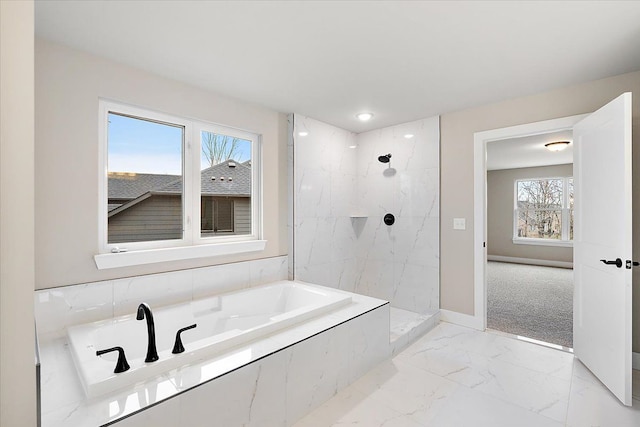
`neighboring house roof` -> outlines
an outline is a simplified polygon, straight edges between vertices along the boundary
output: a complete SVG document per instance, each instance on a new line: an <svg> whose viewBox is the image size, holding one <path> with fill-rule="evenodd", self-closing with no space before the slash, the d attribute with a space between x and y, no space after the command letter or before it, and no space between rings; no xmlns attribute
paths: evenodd
<svg viewBox="0 0 640 427"><path fill-rule="evenodd" d="M136 198L150 190L160 188L172 183L181 178L179 175L146 174L142 173L114 172L108 173L108 197L110 200L117 199L132 199Z"/></svg>
<svg viewBox="0 0 640 427"><path fill-rule="evenodd" d="M243 163L239 163L232 160L228 160L201 171L201 194L208 196L226 196L249 197L251 194L251 168ZM179 179L159 189L154 190L155 193L166 193L177 194L181 192L182 188L182 180Z"/></svg>
<svg viewBox="0 0 640 427"><path fill-rule="evenodd" d="M227 161L203 170L201 174L201 194L206 195L230 195L251 197L251 180L252 174L250 164L234 162L235 161ZM230 182L229 178L233 179Z"/></svg>
<svg viewBox="0 0 640 427"><path fill-rule="evenodd" d="M169 195L182 194L182 176L167 175L125 173L115 172L117 173L109 173L108 186L108 207L109 217L123 211L153 195ZM220 163L201 171L201 194L207 196L226 196L251 197L251 168L248 162L240 163L230 160Z"/></svg>

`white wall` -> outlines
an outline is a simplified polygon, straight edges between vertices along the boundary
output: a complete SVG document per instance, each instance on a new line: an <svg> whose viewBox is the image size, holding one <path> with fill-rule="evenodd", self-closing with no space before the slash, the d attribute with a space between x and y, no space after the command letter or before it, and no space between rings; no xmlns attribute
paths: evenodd
<svg viewBox="0 0 640 427"><path fill-rule="evenodd" d="M296 114L294 118L294 217L295 273L297 279L340 288L391 301L393 306L417 312L424 312L439 308L439 123L437 117L417 121L356 135L330 125ZM396 222L391 226L384 225L383 218L386 213L395 214ZM377 156L392 153L390 164L379 163ZM298 136L301 131L309 132L307 136ZM404 134L413 134L414 138L406 139Z"/></svg>
<svg viewBox="0 0 640 427"><path fill-rule="evenodd" d="M34 103L33 65L34 5L32 1L0 1L0 426L36 426L36 387L34 353L34 308L33 300L34 278L34 129L33 125Z"/></svg>
<svg viewBox="0 0 640 427"><path fill-rule="evenodd" d="M35 85L36 107L35 115L36 251L36 288L40 289L131 276L283 255L287 253L286 222L287 191L286 161L287 124L285 114L228 98L41 39L36 39ZM261 134L263 144L264 236L268 243L265 251L245 254L98 271L92 258L98 251L98 101L101 97L175 115L217 123Z"/></svg>

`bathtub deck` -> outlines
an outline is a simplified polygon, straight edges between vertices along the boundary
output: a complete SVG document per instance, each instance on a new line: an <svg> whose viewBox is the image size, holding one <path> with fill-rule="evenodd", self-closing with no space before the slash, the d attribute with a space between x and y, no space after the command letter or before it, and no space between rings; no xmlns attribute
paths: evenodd
<svg viewBox="0 0 640 427"><path fill-rule="evenodd" d="M94 427L120 422L123 427L129 425L160 425L140 421L165 411L178 401L192 407L192 395L197 403L202 390L217 389L221 378L234 378L233 384L256 386L259 378L282 380L289 377L285 385L278 383L277 392L273 392L271 386L260 386L261 398L254 398L257 389L238 386L240 395L229 394L227 385L217 392L225 410L241 400L250 404L256 400L267 402L253 408L242 406L236 416L252 415L253 425L290 425L389 356L388 330L389 302L351 293L352 304L270 335L254 342L243 344L217 356L177 369L127 388L92 399L87 399L73 363L67 337L60 331L39 335L42 366L42 425L48 427ZM319 394L312 386L306 396L300 392L301 387L318 382L308 380L309 366L321 366L323 362L327 365L336 381L324 385L325 394ZM325 351L317 351L317 345L328 342L334 351L328 357ZM287 375L284 369L288 364L300 368L298 372ZM283 410L287 395L294 402L293 409ZM277 422L267 417L278 408ZM242 382L236 378L255 375L259 376ZM204 419L195 419L192 425L204 425ZM303 397L308 397L311 401L295 405ZM319 378L330 378L329 374L321 371ZM232 404L222 398L236 399ZM311 362L307 361L308 356L317 357ZM187 411L180 416L191 417ZM181 425L177 422L162 425ZM290 417L285 424L282 417Z"/></svg>

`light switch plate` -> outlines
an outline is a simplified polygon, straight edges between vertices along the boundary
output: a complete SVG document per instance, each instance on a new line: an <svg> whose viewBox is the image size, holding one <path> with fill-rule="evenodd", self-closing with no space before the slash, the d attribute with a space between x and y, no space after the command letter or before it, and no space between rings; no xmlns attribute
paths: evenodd
<svg viewBox="0 0 640 427"><path fill-rule="evenodd" d="M454 218L453 221L453 229L456 230L465 230L466 228L466 219L464 218Z"/></svg>

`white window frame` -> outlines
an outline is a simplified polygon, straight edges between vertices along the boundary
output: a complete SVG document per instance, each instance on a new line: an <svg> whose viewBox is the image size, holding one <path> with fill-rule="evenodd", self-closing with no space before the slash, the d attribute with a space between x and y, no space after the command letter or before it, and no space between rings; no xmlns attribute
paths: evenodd
<svg viewBox="0 0 640 427"><path fill-rule="evenodd" d="M514 180L514 192L513 227L512 240L514 244L547 246L568 247L573 247L573 241L569 239L570 233L570 220L569 189L569 180L574 178L571 176L562 176L560 177L548 177L522 178ZM532 238L518 236L518 183L524 181L533 181L535 180L562 180L563 186L563 196L561 214L561 239Z"/></svg>
<svg viewBox="0 0 640 427"><path fill-rule="evenodd" d="M258 251L264 250L266 242L262 237L262 183L261 138L259 134L212 123L180 117L108 100L99 99L99 155L98 222L98 242L99 252L94 258L97 268L102 269L171 261ZM183 235L181 239L119 243L108 243L108 118L110 112L142 119L184 127L183 154L183 223ZM200 223L201 149L200 131L205 131L223 134L251 141L252 201L251 234L201 237Z"/></svg>

